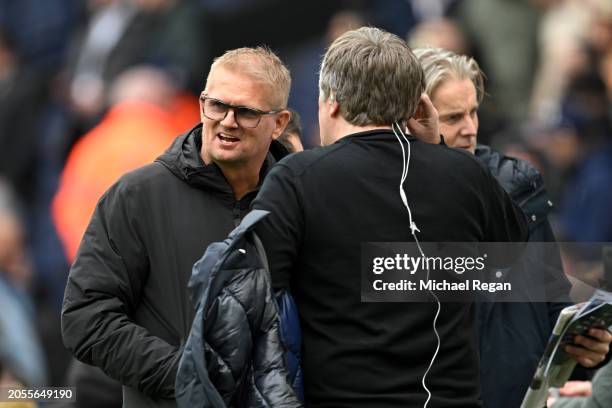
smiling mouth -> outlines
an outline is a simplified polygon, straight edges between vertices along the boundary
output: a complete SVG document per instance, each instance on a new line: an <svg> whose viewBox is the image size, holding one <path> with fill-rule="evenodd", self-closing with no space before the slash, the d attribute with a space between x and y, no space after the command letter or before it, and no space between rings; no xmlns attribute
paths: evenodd
<svg viewBox="0 0 612 408"><path fill-rule="evenodd" d="M240 139L230 136L222 134L218 134L218 137L222 142L227 143L235 143L240 141Z"/></svg>

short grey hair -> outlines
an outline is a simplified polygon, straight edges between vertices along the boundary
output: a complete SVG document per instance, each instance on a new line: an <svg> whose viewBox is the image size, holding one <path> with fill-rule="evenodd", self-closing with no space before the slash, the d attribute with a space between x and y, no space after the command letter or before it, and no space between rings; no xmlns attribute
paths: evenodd
<svg viewBox="0 0 612 408"><path fill-rule="evenodd" d="M422 66L425 74L426 88L426 92L431 98L439 85L450 79L462 80L468 79L473 83L476 90L478 103L482 102L484 95L484 75L476 61L472 58L464 55L460 55L442 48L425 47L415 49L414 52Z"/></svg>
<svg viewBox="0 0 612 408"><path fill-rule="evenodd" d="M325 54L321 65L319 83L320 99L324 101L330 99L338 102L341 116L349 123L356 126L377 125L390 125L396 121L403 121L413 115L425 86L423 71L417 59L411 51L406 42L395 35L373 27L363 27L356 30L348 31L333 42Z"/></svg>
<svg viewBox="0 0 612 408"><path fill-rule="evenodd" d="M208 81L215 69L222 67L250 77L255 80L263 83L272 87L274 91L273 100L268 101L272 105L270 109L283 109L287 106L291 84L291 78L289 70L276 54L268 48L263 46L253 48L245 47L236 49L225 52L222 56L216 58L211 65L207 80Z"/></svg>

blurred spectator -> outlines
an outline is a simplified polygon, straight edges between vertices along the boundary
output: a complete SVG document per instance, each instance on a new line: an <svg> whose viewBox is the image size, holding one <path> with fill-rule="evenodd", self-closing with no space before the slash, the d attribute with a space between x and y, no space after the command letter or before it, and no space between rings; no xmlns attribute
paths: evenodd
<svg viewBox="0 0 612 408"><path fill-rule="evenodd" d="M306 148L312 148L320 145L318 122L318 76L321 59L327 46L346 31L358 28L366 24L365 18L357 12L350 10L342 10L333 15L328 24L326 34L312 42L305 44L296 52L284 58L292 74L292 86L290 94L289 105L301 114L303 130L303 143Z"/></svg>
<svg viewBox="0 0 612 408"><path fill-rule="evenodd" d="M547 406L554 408L602 408L612 406L612 363L608 363L597 372L592 382L586 381L571 381L567 383L559 390L560 394L560 398L549 398Z"/></svg>
<svg viewBox="0 0 612 408"><path fill-rule="evenodd" d="M462 29L455 20L444 18L425 21L417 25L410 33L408 40L410 47L414 49L424 47L442 48L453 52L460 55L465 55L470 54L468 42Z"/></svg>
<svg viewBox="0 0 612 408"><path fill-rule="evenodd" d="M532 115L540 124L549 125L557 121L561 113L561 100L571 79L589 69L592 62L591 49L596 50L597 46L593 47L591 38L599 36L593 34L601 24L596 21L604 21L611 12L605 12L604 4L612 4L609 0L564 0L555 7L548 10L542 20L539 38L541 56L534 86L531 105Z"/></svg>
<svg viewBox="0 0 612 408"><path fill-rule="evenodd" d="M239 12L250 7L255 7L262 4L262 0L198 0L201 5L207 12L222 13L226 13Z"/></svg>
<svg viewBox="0 0 612 408"><path fill-rule="evenodd" d="M15 46L22 62L32 69L44 74L53 74L61 67L65 60L72 35L84 13L84 0L1 0L0 5L0 26L3 26L15 42Z"/></svg>
<svg viewBox="0 0 612 408"><path fill-rule="evenodd" d="M0 364L3 368L3 376L9 376L17 382L29 386L42 386L46 384L46 371L42 349L34 325L34 311L32 301L27 291L31 274L31 267L25 246L25 231L18 212L17 203L9 184L0 179L0 311Z"/></svg>
<svg viewBox="0 0 612 408"><path fill-rule="evenodd" d="M549 7L560 0L463 0L457 8L457 16L474 47L478 50L479 62L489 79L487 86L490 97L483 107L485 115L495 115L497 119L506 123L517 120L525 120L527 116L534 75L538 57L537 36L541 14L540 8Z"/></svg>
<svg viewBox="0 0 612 408"><path fill-rule="evenodd" d="M26 233L17 210L18 206L16 199L12 192L12 188L4 179L0 179L0 270L5 279L9 280L16 289L21 292L26 293L30 287L32 275L32 267L26 247L25 243L26 237Z"/></svg>
<svg viewBox="0 0 612 408"><path fill-rule="evenodd" d="M203 79L201 75L203 58L207 52L207 46L200 34L200 16L192 1L172 0L125 0L136 4L138 12L124 36L118 44L108 64L106 74L113 78L126 68L138 64L154 64L171 73L180 86L199 90Z"/></svg>
<svg viewBox="0 0 612 408"><path fill-rule="evenodd" d="M562 107L562 121L574 131L578 141L578 165L576 174L569 184L561 208L560 221L562 232L566 239L582 241L612 241L612 218L609 213L612 206L612 126L608 112L609 102L607 98L607 91L603 82L594 72L576 77L570 85Z"/></svg>
<svg viewBox="0 0 612 408"><path fill-rule="evenodd" d="M606 86L608 97L608 116L612 118L612 24L612 1L606 0L590 0L595 2L594 9L595 16L593 25L590 31L590 41L593 47L598 53L598 65L599 73L603 80Z"/></svg>
<svg viewBox="0 0 612 408"><path fill-rule="evenodd" d="M608 0L587 0L586 2L590 7L593 16L592 23L589 27L589 31L588 36L589 42L592 46L599 54L604 55L612 51L612 3Z"/></svg>
<svg viewBox="0 0 612 408"><path fill-rule="evenodd" d="M83 35L72 69L72 79L70 85L70 99L73 108L82 121L81 125L86 129L97 121L107 102L106 88L119 74L130 67L141 64L154 64L170 72L181 85L199 87L201 66L205 49L199 30L199 14L191 1L167 0L89 0L92 14L90 22Z"/></svg>
<svg viewBox="0 0 612 408"><path fill-rule="evenodd" d="M608 52L602 59L600 67L600 73L606 85L609 100L612 101L612 52Z"/></svg>
<svg viewBox="0 0 612 408"><path fill-rule="evenodd" d="M14 43L7 33L0 29L0 175L4 176L17 190L20 200L25 203L32 200L34 194L35 154L37 150L36 146L42 108L47 96L44 84L44 77L20 61Z"/></svg>
<svg viewBox="0 0 612 408"><path fill-rule="evenodd" d="M291 153L303 151L304 150L301 139L302 134L301 119L299 113L291 108L287 108L291 113L291 118L285 129L282 133L277 140Z"/></svg>
<svg viewBox="0 0 612 408"><path fill-rule="evenodd" d="M418 21L427 18L431 18L433 13L436 17L440 13L444 13L447 8L447 4L454 3L459 0L412 0L408 1L386 0L370 0L365 2L363 13L372 17L368 23L397 35L401 38L405 38L407 34L416 23ZM353 4L359 4L359 1L353 1ZM435 6L440 3L440 7Z"/></svg>
<svg viewBox="0 0 612 408"><path fill-rule="evenodd" d="M135 5L121 0L110 0L105 2L89 0L89 4L92 14L81 44L70 88L70 96L72 104L77 112L86 116L94 116L101 111L104 104L104 92L105 86L104 79L104 72L111 53L124 34L137 11Z"/></svg>
<svg viewBox="0 0 612 408"><path fill-rule="evenodd" d="M3 367L1 359L0 362L0 388L22 389L24 385L17 380L12 375L8 370ZM0 407L5 408L35 408L39 405L33 402L0 402Z"/></svg>
<svg viewBox="0 0 612 408"><path fill-rule="evenodd" d="M151 162L165 150L176 134L186 131L198 122L199 116L196 99L189 98L189 102L185 102L184 97L179 94L166 74L153 68L143 67L135 67L118 76L110 91L112 107L97 126L79 140L70 153L62 177L59 189L53 203L53 217L68 258L72 260L98 200L107 188L124 173Z"/></svg>
<svg viewBox="0 0 612 408"><path fill-rule="evenodd" d="M455 0L411 0L412 7L417 18L422 21L430 21L439 19L445 15L447 10L452 4L458 2Z"/></svg>

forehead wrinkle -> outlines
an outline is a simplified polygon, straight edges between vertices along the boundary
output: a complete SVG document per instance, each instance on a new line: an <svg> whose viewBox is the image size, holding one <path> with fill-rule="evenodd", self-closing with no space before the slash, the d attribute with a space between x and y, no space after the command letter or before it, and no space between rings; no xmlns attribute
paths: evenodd
<svg viewBox="0 0 612 408"><path fill-rule="evenodd" d="M479 107L475 88L469 79L454 79L441 83L433 93L432 101L438 102L434 104L438 110L441 116L456 113L468 112ZM466 93L460 91L469 89Z"/></svg>

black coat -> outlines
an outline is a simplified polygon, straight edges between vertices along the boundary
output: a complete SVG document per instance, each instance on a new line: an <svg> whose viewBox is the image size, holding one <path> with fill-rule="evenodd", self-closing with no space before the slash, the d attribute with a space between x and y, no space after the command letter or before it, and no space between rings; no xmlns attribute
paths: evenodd
<svg viewBox="0 0 612 408"><path fill-rule="evenodd" d="M200 157L201 129L201 124L188 133L178 137L170 148L153 163L123 176L100 199L69 274L62 311L62 332L65 345L80 361L100 367L108 375L124 384L124 407L175 406L174 395L175 378L182 347L188 335L194 315L187 288L192 267L210 243L223 240L247 212L255 190L236 202L232 190L216 165L204 165ZM269 155L262 169L262 178L274 159Z"/></svg>
<svg viewBox="0 0 612 408"><path fill-rule="evenodd" d="M421 383L437 345L432 326L436 311L436 303L362 302L361 270L362 242L413 242L408 213L400 197L399 186L403 168L402 151L392 131L380 129L347 135L329 146L292 155L277 164L266 178L253 207L271 212L256 228L263 242L270 262L273 285L277 288L290 287L300 313L303 339L302 367L304 374L305 405L309 407L404 407L423 406L428 396ZM517 241L526 240L527 228L523 216L482 163L465 151L410 140L411 158L404 188L414 219L421 232L417 234L421 242L448 242ZM436 320L436 328L442 339L440 349L426 380L432 395L429 407L479 407L477 350L473 335L473 306L468 303L444 303Z"/></svg>

